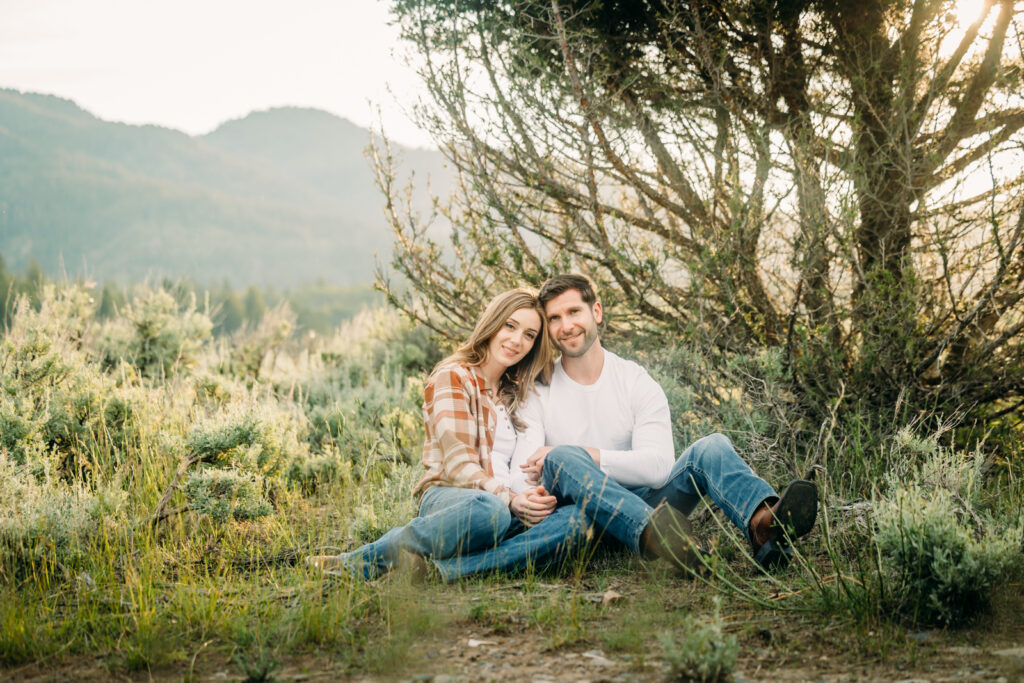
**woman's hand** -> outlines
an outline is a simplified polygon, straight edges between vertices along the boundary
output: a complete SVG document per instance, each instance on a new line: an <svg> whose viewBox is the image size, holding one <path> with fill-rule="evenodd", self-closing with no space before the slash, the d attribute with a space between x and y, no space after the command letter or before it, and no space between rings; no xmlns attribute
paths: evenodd
<svg viewBox="0 0 1024 683"><path fill-rule="evenodd" d="M527 526L533 526L537 524L553 512L557 504L556 497L549 495L542 486L515 495L509 505L511 512Z"/></svg>
<svg viewBox="0 0 1024 683"><path fill-rule="evenodd" d="M540 484L544 460L553 447L547 446L542 446L537 449L527 460L526 464L522 465L521 468L525 473L527 483L534 484Z"/></svg>

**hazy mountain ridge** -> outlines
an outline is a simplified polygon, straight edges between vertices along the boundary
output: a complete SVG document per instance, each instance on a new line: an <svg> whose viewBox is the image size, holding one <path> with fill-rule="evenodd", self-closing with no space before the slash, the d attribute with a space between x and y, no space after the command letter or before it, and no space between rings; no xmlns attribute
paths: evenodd
<svg viewBox="0 0 1024 683"><path fill-rule="evenodd" d="M195 137L156 125L139 126L102 121L67 99L0 89L0 251L11 268L21 268L33 257L51 274L84 274L97 279L116 277L124 281L165 276L287 286L320 278L343 285L370 281L376 256L384 262L390 258L391 233L381 214L382 198L373 181L373 170L364 155L370 133L349 122L319 110L287 108L259 112L226 123L208 135ZM435 192L450 185L441 154L427 150L405 150L418 180L429 174Z"/></svg>

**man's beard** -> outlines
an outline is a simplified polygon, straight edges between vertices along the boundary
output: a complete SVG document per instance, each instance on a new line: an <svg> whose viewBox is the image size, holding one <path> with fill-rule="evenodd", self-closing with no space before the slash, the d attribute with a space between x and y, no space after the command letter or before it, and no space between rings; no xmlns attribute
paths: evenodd
<svg viewBox="0 0 1024 683"><path fill-rule="evenodd" d="M586 329L583 334L582 342L578 351L569 351L565 346L558 342L555 345L563 356L570 358L577 358L585 355L598 339L598 334L596 329Z"/></svg>

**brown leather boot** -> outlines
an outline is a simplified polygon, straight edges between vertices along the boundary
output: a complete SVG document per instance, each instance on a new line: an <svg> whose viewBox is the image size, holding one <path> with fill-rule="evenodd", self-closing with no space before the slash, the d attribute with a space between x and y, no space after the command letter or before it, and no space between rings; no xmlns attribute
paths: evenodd
<svg viewBox="0 0 1024 683"><path fill-rule="evenodd" d="M651 514L650 519L641 536L640 547L642 554L648 558L659 558L668 562L675 567L679 575L690 575L700 569L702 565L696 545L692 539L691 527L687 516L666 502L662 502Z"/></svg>
<svg viewBox="0 0 1024 683"><path fill-rule="evenodd" d="M427 560L422 556L403 549L400 552L395 568L397 575L408 581L411 585L421 585L426 582L430 571L430 567Z"/></svg>

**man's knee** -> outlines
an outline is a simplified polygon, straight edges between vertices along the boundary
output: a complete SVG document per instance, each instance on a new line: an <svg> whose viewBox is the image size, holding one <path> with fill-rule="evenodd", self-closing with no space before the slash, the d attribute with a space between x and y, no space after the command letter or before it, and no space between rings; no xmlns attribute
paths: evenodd
<svg viewBox="0 0 1024 683"><path fill-rule="evenodd" d="M710 459L715 460L725 457L735 455L735 449L730 439L722 433L713 433L702 438L694 444L694 450L698 458L706 460Z"/></svg>
<svg viewBox="0 0 1024 683"><path fill-rule="evenodd" d="M576 446L558 446L551 450L545 458L543 466L543 473L546 481L549 477L553 477L559 472L567 467L594 465L593 460L584 448Z"/></svg>

